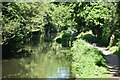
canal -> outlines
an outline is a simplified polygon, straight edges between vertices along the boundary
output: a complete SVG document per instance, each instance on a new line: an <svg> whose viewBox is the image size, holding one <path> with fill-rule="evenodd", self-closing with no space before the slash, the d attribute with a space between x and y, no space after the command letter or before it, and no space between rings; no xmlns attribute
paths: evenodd
<svg viewBox="0 0 120 80"><path fill-rule="evenodd" d="M71 63L69 58L69 60L64 57L60 58L56 58L56 56L57 46L54 46L54 49L52 43L54 42L52 41L55 36L56 35L51 35L47 36L43 34L44 35L39 35L39 39L40 38L37 42L33 43L38 45L36 46L32 44L31 48L33 49L32 54L31 56L27 57L18 58L17 60L17 58L5 59L2 61L2 77L5 78L69 78L71 77L71 73L70 69ZM27 46L29 47L28 44Z"/></svg>

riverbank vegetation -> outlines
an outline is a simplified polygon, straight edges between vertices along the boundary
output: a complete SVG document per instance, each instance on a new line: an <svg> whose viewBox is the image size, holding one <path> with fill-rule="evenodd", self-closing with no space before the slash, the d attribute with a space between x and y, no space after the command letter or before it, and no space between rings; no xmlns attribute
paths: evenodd
<svg viewBox="0 0 120 80"><path fill-rule="evenodd" d="M45 38L43 39L46 44L49 42L51 46L51 48L45 51L51 55L48 56L50 59L52 53L57 55L53 57L55 57L59 59L64 56L70 60L71 62L71 67L72 65L71 72L76 75L74 76L79 78L92 77L109 77L107 67L106 61L103 55L97 49L90 45L91 44L108 47L112 52L119 56L120 56L120 27L119 29L120 23L120 2L69 2L63 3L65 2L30 2L26 3L16 2L2 2L2 32L0 32L2 35L2 55L3 59L14 58L30 57L31 55L35 56L35 59L38 59L38 55L43 52L41 50L37 48L42 41L40 40L42 33ZM35 77L40 74L34 74ZM40 47L45 49L47 48L43 45L45 47ZM32 61L33 63L35 62L31 60L31 65L32 65ZM52 35L50 34L54 34L54 36ZM34 71L33 67L32 70ZM36 62L35 65L37 64Z"/></svg>
<svg viewBox="0 0 120 80"><path fill-rule="evenodd" d="M104 58L104 57L100 51L99 51L95 48L86 42L82 40L78 39L78 40L74 42L72 49L71 47L72 52L71 53L73 54L72 61L72 72L77 75L74 75L78 78L86 78L84 77L93 78L99 78L106 77L106 78L110 76L106 73L110 72L107 70L107 66L106 61Z"/></svg>

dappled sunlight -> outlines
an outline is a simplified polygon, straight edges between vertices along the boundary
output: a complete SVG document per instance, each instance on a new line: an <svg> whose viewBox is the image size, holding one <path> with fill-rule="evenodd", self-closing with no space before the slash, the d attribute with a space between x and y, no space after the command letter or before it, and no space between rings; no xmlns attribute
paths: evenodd
<svg viewBox="0 0 120 80"><path fill-rule="evenodd" d="M103 2L99 3L99 2L70 2L65 3L63 2L29 2L31 3L23 2L25 3L19 2L1 2L2 10L1 14L2 16L2 29L0 29L0 33L2 41L0 43L2 46L2 63L3 65L2 78L48 78L46 79L53 78L65 78L69 79L82 78L105 78L118 77L120 73L119 69L120 59L119 61L120 55L120 2L117 3L113 2L109 3Z"/></svg>
<svg viewBox="0 0 120 80"><path fill-rule="evenodd" d="M105 56L109 70L110 70L110 71L109 75L110 73L112 77L115 77L120 76L120 58L116 55L109 51L108 49L100 47L96 47L97 49L101 51L104 56L105 54Z"/></svg>

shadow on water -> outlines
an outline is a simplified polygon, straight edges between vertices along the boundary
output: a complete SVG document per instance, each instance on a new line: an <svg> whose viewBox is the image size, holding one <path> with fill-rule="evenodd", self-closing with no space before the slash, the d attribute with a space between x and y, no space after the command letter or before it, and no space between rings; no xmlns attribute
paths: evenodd
<svg viewBox="0 0 120 80"><path fill-rule="evenodd" d="M34 49L31 56L27 57L23 57L18 59L13 58L15 59L3 60L2 63L3 68L2 66L3 73L2 71L3 74L2 77L5 78L70 78L71 74L70 68L71 64L71 62L70 61L65 59L66 58L56 59L55 56L56 51L51 48L52 46L52 42L51 42L53 38L54 38L56 34L53 34L49 35L40 35L39 40L39 42L32 43L32 49ZM35 41L34 38L33 41ZM38 44L37 45L37 46L34 45Z"/></svg>

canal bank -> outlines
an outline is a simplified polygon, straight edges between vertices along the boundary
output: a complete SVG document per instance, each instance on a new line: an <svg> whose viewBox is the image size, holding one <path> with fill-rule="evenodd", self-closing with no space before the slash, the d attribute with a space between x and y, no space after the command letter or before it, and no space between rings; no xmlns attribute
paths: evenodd
<svg viewBox="0 0 120 80"><path fill-rule="evenodd" d="M39 43L38 41L37 44L38 42L37 46L33 45L33 42L31 47L32 49L32 55L28 57L24 57L17 59L18 58L4 59L2 62L2 77L5 78L70 78L71 74L70 70L71 62L69 61L70 59L69 60L64 57L60 58L56 57L56 53L57 49L58 46L55 46L53 50L53 48L52 44L51 39L54 38L55 34L47 36L43 35L40 35ZM26 46L29 47L31 46ZM35 41L34 43L36 43ZM63 49L64 51L64 48Z"/></svg>

